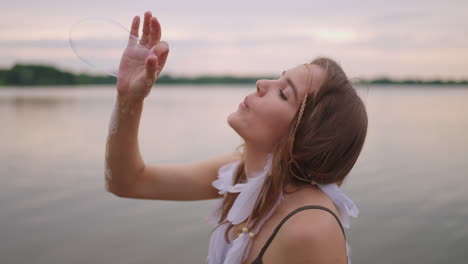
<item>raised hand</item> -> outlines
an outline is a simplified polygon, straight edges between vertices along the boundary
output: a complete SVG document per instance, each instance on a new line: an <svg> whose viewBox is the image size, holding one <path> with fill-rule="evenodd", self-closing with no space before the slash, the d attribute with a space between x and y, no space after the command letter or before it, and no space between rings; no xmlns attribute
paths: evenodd
<svg viewBox="0 0 468 264"><path fill-rule="evenodd" d="M151 11L147 11L144 15L143 32L141 39L138 44L138 39L140 19L138 16L134 17L131 28L128 44L122 56L119 67L117 86L118 95L133 100L143 100L149 93L154 83L158 77L165 64L169 51L169 47L166 42L160 41L161 37L161 27L156 17L152 17Z"/></svg>

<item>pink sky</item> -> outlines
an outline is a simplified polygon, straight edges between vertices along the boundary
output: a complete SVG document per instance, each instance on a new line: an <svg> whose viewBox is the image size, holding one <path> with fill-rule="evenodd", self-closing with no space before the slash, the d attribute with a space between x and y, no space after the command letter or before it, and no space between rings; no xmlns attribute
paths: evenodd
<svg viewBox="0 0 468 264"><path fill-rule="evenodd" d="M374 77L384 75L397 78L415 77L420 78L468 78L468 23L465 17L468 6L467 1L424 1L424 5L400 0L389 1L235 1L228 4L217 1L171 1L163 2L142 0L137 2L93 1L86 0L73 2L53 1L31 1L12 1L2 4L0 31L0 67L9 67L16 62L49 64L72 70L85 71L91 69L76 57L69 45L68 33L72 24L86 17L103 17L112 19L127 27L134 15L142 15L145 10L151 10L159 19L163 27L163 39L170 43L171 52L164 72L179 75L214 74L278 74L283 70L322 55L332 57L341 63L350 77ZM107 49L107 53L96 51L93 60L110 53ZM112 36L109 30L102 33L103 38ZM118 54L111 63L118 63Z"/></svg>

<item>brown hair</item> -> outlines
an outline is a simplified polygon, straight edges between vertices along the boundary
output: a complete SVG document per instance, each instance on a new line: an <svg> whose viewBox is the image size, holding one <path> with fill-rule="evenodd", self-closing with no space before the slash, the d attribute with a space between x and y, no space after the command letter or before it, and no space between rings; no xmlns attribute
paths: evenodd
<svg viewBox="0 0 468 264"><path fill-rule="evenodd" d="M321 67L325 72L325 77L318 89L307 95L306 102L302 115L298 111L292 121L288 134L283 137L275 147L273 153L271 170L265 179L252 212L247 220L237 225L230 225L225 234L226 240L231 240L228 236L230 228L235 227L234 235L238 234L245 225L250 231L257 227L261 219L267 215L283 192L286 185L291 184L298 186L309 184L313 181L321 184L336 183L340 185L351 170L360 155L366 138L368 122L366 110L364 104L339 64L328 58L320 57L309 63ZM239 193L228 193L221 208L220 224L225 222L228 213ZM234 174L234 184L239 183L245 180L244 162L242 159Z"/></svg>

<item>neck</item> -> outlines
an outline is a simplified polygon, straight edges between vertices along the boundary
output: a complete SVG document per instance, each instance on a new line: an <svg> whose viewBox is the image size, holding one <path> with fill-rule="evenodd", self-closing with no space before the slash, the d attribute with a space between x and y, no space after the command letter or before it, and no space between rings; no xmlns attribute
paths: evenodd
<svg viewBox="0 0 468 264"><path fill-rule="evenodd" d="M251 178L255 177L258 173L262 172L267 163L268 157L269 152L256 149L252 147L246 146L245 149L244 155L245 167L245 171L247 178Z"/></svg>

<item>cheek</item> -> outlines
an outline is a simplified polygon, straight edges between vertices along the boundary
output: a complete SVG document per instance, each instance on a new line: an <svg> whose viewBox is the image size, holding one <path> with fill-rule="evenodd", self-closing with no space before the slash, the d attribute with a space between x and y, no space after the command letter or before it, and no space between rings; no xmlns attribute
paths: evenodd
<svg viewBox="0 0 468 264"><path fill-rule="evenodd" d="M229 115L227 119L229 125L245 140L250 140L261 144L270 145L278 140L287 133L295 112L294 110L286 105L281 105L281 102L274 103L256 104L255 108L248 112L246 112L239 110Z"/></svg>
<svg viewBox="0 0 468 264"><path fill-rule="evenodd" d="M284 108L274 108L266 111L262 111L258 116L259 120L258 122L263 128L271 133L275 137L281 136L286 133L289 126L292 120L292 116L288 109Z"/></svg>

